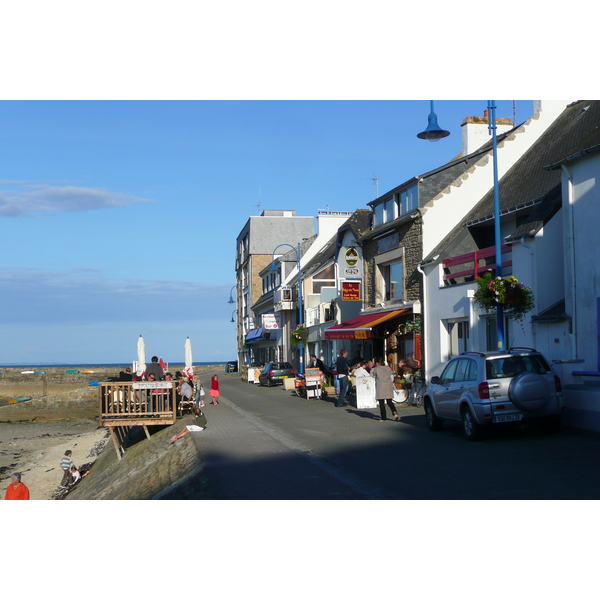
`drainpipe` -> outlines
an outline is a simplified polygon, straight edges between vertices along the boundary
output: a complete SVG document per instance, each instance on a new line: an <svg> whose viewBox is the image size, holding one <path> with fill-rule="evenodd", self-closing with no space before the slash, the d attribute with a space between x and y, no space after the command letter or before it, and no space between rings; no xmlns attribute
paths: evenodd
<svg viewBox="0 0 600 600"><path fill-rule="evenodd" d="M578 360L578 348L576 331L578 323L577 318L576 287L576 280L575 239L573 209L574 198L573 189L573 182L572 175L563 163L561 169L563 173L567 178L567 202L562 204L565 209L565 236L566 254L569 259L569 264L565 266L565 273L569 274L566 278L565 294L569 296L570 300L572 316L572 325L569 332L569 336L572 348L573 358Z"/></svg>
<svg viewBox="0 0 600 600"><path fill-rule="evenodd" d="M427 357L429 352L428 331L428 327L426 323L426 316L428 308L428 300L426 278L421 263L417 263L417 270L422 274L423 287L422 285L423 293L423 305L421 308L421 321L422 325L421 340L421 345L423 354L422 356L421 373L424 381L429 381L429 374L427 370L428 366L428 362ZM437 260L437 256L432 260Z"/></svg>

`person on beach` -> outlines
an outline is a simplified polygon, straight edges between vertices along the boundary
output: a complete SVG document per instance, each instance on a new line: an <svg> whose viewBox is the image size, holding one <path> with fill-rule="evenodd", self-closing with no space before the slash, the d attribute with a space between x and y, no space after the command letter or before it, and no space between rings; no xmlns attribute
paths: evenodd
<svg viewBox="0 0 600 600"><path fill-rule="evenodd" d="M11 483L6 489L5 500L29 500L30 496L29 489L21 481L21 474L18 472L16 472L11 475Z"/></svg>
<svg viewBox="0 0 600 600"><path fill-rule="evenodd" d="M66 450L64 455L60 462L60 466L63 471L63 477L60 484L60 488L66 488L72 484L73 480L71 472L71 468L74 464L72 457L72 450Z"/></svg>
<svg viewBox="0 0 600 600"><path fill-rule="evenodd" d="M383 362L383 358L376 358L375 365L370 374L375 378L376 394L376 398L379 404L380 414L380 422L387 421L386 408L386 402L390 409L395 420L398 421L399 417L392 400L393 396L393 373L391 368Z"/></svg>
<svg viewBox="0 0 600 600"><path fill-rule="evenodd" d="M82 478L80 473L75 465L74 464L71 468L71 475L73 480L72 482L73 486L75 484Z"/></svg>
<svg viewBox="0 0 600 600"><path fill-rule="evenodd" d="M186 425L179 433L175 435L170 438L170 443L175 443L179 439L191 432L199 432L204 430L206 426L206 419L199 407L195 406L193 409L194 416L192 417L193 421L191 425Z"/></svg>
<svg viewBox="0 0 600 600"><path fill-rule="evenodd" d="M211 379L211 389L209 394L212 398L212 404L215 405L219 404L218 400L220 396L218 377L216 373Z"/></svg>

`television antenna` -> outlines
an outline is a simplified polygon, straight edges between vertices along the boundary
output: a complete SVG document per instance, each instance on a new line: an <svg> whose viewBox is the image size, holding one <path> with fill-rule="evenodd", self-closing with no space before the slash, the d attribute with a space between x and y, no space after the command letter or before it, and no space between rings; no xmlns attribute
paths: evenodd
<svg viewBox="0 0 600 600"><path fill-rule="evenodd" d="M378 198L378 179L374 174L372 178L361 178L361 180L369 180L373 181L373 182L376 187L376 198Z"/></svg>

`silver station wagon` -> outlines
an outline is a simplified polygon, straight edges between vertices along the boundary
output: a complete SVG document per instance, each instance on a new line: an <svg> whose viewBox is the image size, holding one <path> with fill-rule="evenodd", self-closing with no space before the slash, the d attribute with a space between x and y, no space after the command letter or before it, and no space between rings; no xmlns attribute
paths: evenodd
<svg viewBox="0 0 600 600"><path fill-rule="evenodd" d="M541 353L529 348L512 348L506 352L466 352L451 359L446 365L441 375L433 377L424 394L423 401L428 429L435 431L442 429L444 420L461 422L464 434L468 440L475 440L482 437L488 426L531 419L540 420L551 432L560 429L560 415L565 406L560 380Z"/></svg>

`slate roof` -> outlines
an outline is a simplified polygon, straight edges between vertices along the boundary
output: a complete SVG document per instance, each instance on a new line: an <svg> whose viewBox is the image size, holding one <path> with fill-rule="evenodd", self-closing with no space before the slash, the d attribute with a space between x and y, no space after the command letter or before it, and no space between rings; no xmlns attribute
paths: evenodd
<svg viewBox="0 0 600 600"><path fill-rule="evenodd" d="M569 105L537 141L499 181L500 216L519 210L528 211L530 216L505 240L513 239L526 235L533 236L561 206L561 170L555 167L567 158L599 145L600 141L600 101L578 101ZM493 219L494 209L494 194L492 188L462 220L422 262L427 262L438 256L443 255L445 249L464 232L466 227Z"/></svg>

